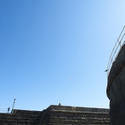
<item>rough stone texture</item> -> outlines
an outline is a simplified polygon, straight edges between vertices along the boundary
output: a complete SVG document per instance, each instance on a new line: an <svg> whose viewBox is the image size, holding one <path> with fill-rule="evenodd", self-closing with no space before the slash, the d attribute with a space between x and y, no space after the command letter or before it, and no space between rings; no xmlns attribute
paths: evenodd
<svg viewBox="0 0 125 125"><path fill-rule="evenodd" d="M0 125L38 125L39 123L39 121L41 113L40 111L32 111L18 110L14 110L13 113L10 114L0 113Z"/></svg>
<svg viewBox="0 0 125 125"><path fill-rule="evenodd" d="M111 124L114 125L125 125L125 45L123 45L115 61L112 65L108 78L107 95L110 100L110 110Z"/></svg>
<svg viewBox="0 0 125 125"><path fill-rule="evenodd" d="M0 125L109 125L109 115L108 109L90 108L79 107L63 106L51 106L46 109L47 110L39 111L33 111L17 110L13 110L15 111L11 114L0 114Z"/></svg>
<svg viewBox="0 0 125 125"><path fill-rule="evenodd" d="M63 106L51 106L47 109L48 111L46 113L45 117L46 119L43 118L43 122L41 123L45 123L42 125L46 124L44 125L109 125L109 119L108 110L106 109L90 108L77 107Z"/></svg>

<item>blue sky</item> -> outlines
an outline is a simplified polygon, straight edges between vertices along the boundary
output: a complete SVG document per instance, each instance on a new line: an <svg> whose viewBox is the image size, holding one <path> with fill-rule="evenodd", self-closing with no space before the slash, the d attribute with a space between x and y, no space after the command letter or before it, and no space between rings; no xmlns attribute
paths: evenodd
<svg viewBox="0 0 125 125"><path fill-rule="evenodd" d="M59 100L64 105L96 107L103 107L108 108L108 100L105 93L107 81L107 77L104 71L106 68L110 53L117 38L125 22L125 18L124 14L125 10L125 1L123 0L77 0L0 0L0 100L1 98L0 108L6 108L12 105L13 99L17 99L15 108L26 109L41 110L53 104L58 104Z"/></svg>

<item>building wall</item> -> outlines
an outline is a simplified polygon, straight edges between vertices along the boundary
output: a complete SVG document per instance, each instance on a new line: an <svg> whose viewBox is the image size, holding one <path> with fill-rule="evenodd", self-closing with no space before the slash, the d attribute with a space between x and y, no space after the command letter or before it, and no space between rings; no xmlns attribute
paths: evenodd
<svg viewBox="0 0 125 125"><path fill-rule="evenodd" d="M14 110L12 114L8 114L2 113L0 115L0 125L109 125L109 120L108 109L90 108L79 107L63 106L51 106L46 109L42 111L34 111L18 110Z"/></svg>

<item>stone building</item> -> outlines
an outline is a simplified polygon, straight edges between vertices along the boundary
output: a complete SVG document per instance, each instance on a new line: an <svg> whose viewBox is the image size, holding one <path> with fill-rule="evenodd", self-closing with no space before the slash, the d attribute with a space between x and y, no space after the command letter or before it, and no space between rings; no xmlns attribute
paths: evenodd
<svg viewBox="0 0 125 125"><path fill-rule="evenodd" d="M13 110L13 112L9 114L10 113L0 113L0 125L109 125L109 111L108 109L94 108L77 107L65 106L59 106L53 105L42 111L37 111L19 110Z"/></svg>

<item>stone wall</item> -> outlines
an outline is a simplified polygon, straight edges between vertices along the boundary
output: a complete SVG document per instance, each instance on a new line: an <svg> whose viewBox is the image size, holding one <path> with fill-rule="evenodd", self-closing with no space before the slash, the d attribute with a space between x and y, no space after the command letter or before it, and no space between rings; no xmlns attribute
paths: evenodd
<svg viewBox="0 0 125 125"><path fill-rule="evenodd" d="M46 112L47 119L42 122L44 123L48 123L50 125L109 125L109 117L108 113L109 113L107 109L91 108L76 107L64 106L51 106L47 109L49 110Z"/></svg>
<svg viewBox="0 0 125 125"><path fill-rule="evenodd" d="M18 110L14 110L13 113L9 114L8 112L8 114L4 113L0 113L0 125L38 125L39 124L39 120L41 116L41 112L39 111L32 111Z"/></svg>
<svg viewBox="0 0 125 125"><path fill-rule="evenodd" d="M108 109L90 108L79 107L63 106L55 106L53 105L42 111L34 111L18 110L14 110L13 113L9 114L1 113L0 116L0 125L109 125L109 120Z"/></svg>
<svg viewBox="0 0 125 125"><path fill-rule="evenodd" d="M107 95L110 100L110 113L111 121L112 125L125 125L125 45L123 45L118 54L115 60L112 65L110 72L108 76L108 82L107 91Z"/></svg>

